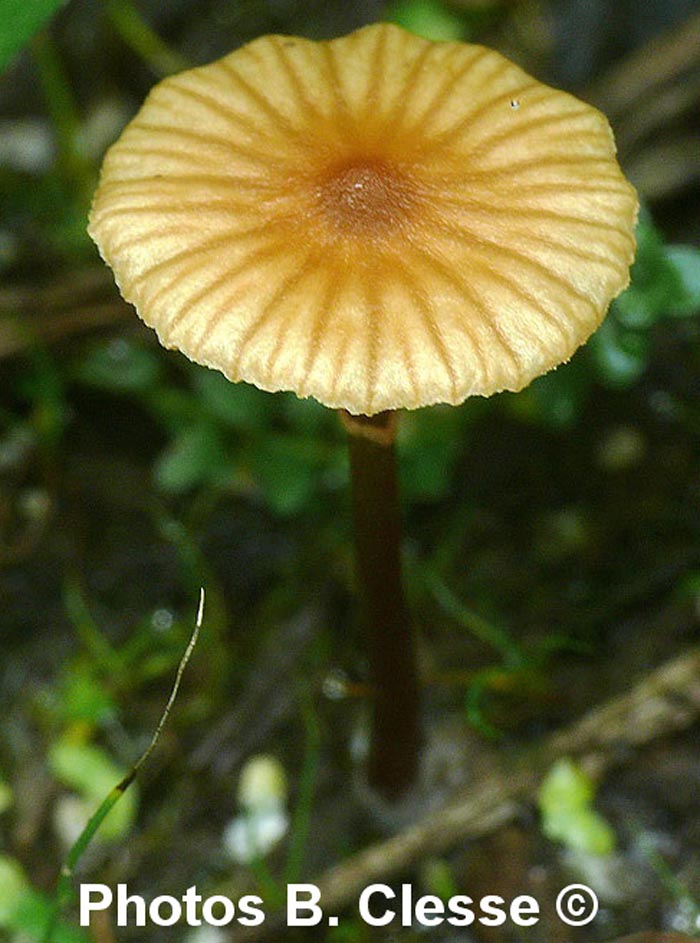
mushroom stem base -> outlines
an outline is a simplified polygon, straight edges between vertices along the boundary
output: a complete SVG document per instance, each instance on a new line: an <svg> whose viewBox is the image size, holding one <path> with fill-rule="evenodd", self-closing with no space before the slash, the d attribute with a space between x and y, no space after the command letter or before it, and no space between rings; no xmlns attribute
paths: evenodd
<svg viewBox="0 0 700 943"><path fill-rule="evenodd" d="M367 776L370 785L387 800L398 800L414 785L418 774L421 737L419 710L419 690L415 638L408 616L403 590L400 552L401 528L396 460L394 443L395 413L387 412L371 417L341 416L349 435L357 577L361 608L367 639L373 695L373 712L370 750Z"/></svg>

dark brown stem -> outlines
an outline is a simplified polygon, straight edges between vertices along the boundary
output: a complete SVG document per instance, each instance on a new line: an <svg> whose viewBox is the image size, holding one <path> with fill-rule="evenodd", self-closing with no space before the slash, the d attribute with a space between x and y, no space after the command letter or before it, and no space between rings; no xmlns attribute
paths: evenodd
<svg viewBox="0 0 700 943"><path fill-rule="evenodd" d="M373 417L353 417L343 413L343 421L348 430L352 486L357 578L361 610L367 637L371 681L374 695L368 775L369 784L386 799L397 800L414 784L418 770L421 737L419 715L419 693L415 641L405 602L402 582L400 553L401 531L394 436L395 413L383 413Z"/></svg>

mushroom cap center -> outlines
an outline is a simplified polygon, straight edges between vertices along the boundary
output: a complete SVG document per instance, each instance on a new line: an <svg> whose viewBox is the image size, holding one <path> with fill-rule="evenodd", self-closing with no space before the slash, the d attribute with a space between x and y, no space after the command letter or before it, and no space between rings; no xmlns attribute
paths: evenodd
<svg viewBox="0 0 700 943"><path fill-rule="evenodd" d="M415 182L409 179L405 172L390 162L379 158L354 158L326 169L317 189L317 198L323 213L331 227L341 234L372 235L399 228L406 221L416 202Z"/></svg>

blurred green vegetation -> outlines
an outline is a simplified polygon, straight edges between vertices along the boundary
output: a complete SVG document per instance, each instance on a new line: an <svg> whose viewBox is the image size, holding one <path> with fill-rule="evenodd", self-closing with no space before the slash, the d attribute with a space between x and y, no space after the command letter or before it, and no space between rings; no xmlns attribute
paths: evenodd
<svg viewBox="0 0 700 943"><path fill-rule="evenodd" d="M65 0L33 0L29 3L24 0L3 0L2 9L2 26L0 30L0 70L4 70L11 61L14 56L18 54L32 37L58 10Z"/></svg>

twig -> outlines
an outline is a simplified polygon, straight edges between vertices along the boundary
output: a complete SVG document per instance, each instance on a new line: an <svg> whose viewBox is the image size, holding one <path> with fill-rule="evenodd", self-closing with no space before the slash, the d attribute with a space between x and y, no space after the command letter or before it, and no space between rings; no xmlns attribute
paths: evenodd
<svg viewBox="0 0 700 943"><path fill-rule="evenodd" d="M0 287L0 312L6 316L13 313L31 313L37 309L65 308L84 302L107 296L114 297L114 283L108 270L104 266L95 265L75 270L57 277L53 282L43 285L29 284Z"/></svg>
<svg viewBox="0 0 700 943"><path fill-rule="evenodd" d="M81 333L125 320L133 314L131 307L119 298L106 272L96 267L73 272L51 284L39 287L26 285L0 289L0 359L12 356L30 347L33 342L52 343L71 335Z"/></svg>
<svg viewBox="0 0 700 943"><path fill-rule="evenodd" d="M652 40L614 66L586 89L583 96L606 113L612 124L623 165L634 184L647 199L656 199L669 196L693 185L700 177L696 130L687 123L697 112L700 101L700 14L695 13L678 27Z"/></svg>
<svg viewBox="0 0 700 943"><path fill-rule="evenodd" d="M594 103L604 104L608 116L614 120L637 111L651 94L667 83L676 83L689 71L700 66L700 14L694 14L677 28L652 40L614 66L589 88L586 97Z"/></svg>
<svg viewBox="0 0 700 943"><path fill-rule="evenodd" d="M697 183L700 179L700 133L690 131L667 136L627 160L626 165L630 178L639 191L647 200L657 200L667 198Z"/></svg>
<svg viewBox="0 0 700 943"><path fill-rule="evenodd" d="M444 853L459 843L483 836L513 819L522 803L534 795L542 779L558 757L573 756L591 775L598 776L629 756L630 751L660 737L688 727L700 716L700 648L694 648L666 664L641 681L630 691L589 712L584 718L563 731L556 733L512 762L508 770L489 774L456 799L390 839L377 843L332 868L315 881L321 893L321 901L327 913L336 913L356 900L362 889L373 882L387 879L407 870L424 856ZM237 940L259 939L280 930L282 917L272 914L261 927L249 933L237 934Z"/></svg>

